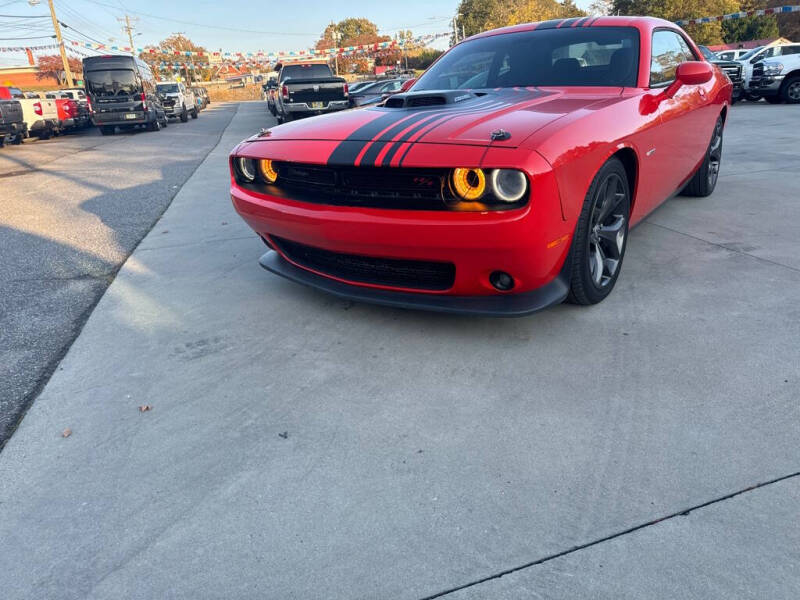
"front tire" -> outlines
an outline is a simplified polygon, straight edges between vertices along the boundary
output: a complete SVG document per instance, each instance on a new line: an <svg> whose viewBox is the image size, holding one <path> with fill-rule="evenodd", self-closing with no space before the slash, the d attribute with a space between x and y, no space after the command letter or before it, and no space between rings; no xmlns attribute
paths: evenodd
<svg viewBox="0 0 800 600"><path fill-rule="evenodd" d="M800 103L800 76L794 76L784 82L783 87L781 91L781 95L786 103L791 104L796 104Z"/></svg>
<svg viewBox="0 0 800 600"><path fill-rule="evenodd" d="M686 196L703 197L709 196L714 191L717 181L722 158L723 138L723 122L720 116L716 122L711 141L709 145L702 164L694 175L681 192L681 194Z"/></svg>
<svg viewBox="0 0 800 600"><path fill-rule="evenodd" d="M188 122L188 113L186 107L184 106L180 115L180 121L184 123Z"/></svg>
<svg viewBox="0 0 800 600"><path fill-rule="evenodd" d="M630 206L630 192L626 171L620 160L612 156L597 173L586 195L570 251L570 288L567 301L574 304L587 305L599 303L609 295L615 284L620 272L627 243Z"/></svg>
<svg viewBox="0 0 800 600"><path fill-rule="evenodd" d="M197 119L198 117L198 109L196 108L194 108L191 113L192 120L193 119Z"/></svg>
<svg viewBox="0 0 800 600"><path fill-rule="evenodd" d="M764 99L765 99L767 103L774 104L782 104L784 101L780 94L776 96L765 96Z"/></svg>

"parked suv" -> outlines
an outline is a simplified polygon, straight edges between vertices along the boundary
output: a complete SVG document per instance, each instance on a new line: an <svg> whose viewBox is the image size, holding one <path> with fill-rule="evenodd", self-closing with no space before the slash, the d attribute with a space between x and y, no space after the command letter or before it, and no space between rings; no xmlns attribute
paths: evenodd
<svg viewBox="0 0 800 600"><path fill-rule="evenodd" d="M16 144L20 144L27 133L27 128L24 120L22 104L17 99L0 99L0 147L2 147L7 139Z"/></svg>
<svg viewBox="0 0 800 600"><path fill-rule="evenodd" d="M195 120L198 116L198 108L195 96L191 89L185 86L183 82L159 82L157 85L157 91L165 110L167 116L173 118L178 118L183 122L187 122L189 115Z"/></svg>
<svg viewBox="0 0 800 600"><path fill-rule="evenodd" d="M143 126L152 131L158 131L165 125L167 119L156 92L155 79L149 66L137 57L122 55L105 55L83 58L83 70L87 93L92 110L92 121L100 130L102 135L113 135L117 126L127 129Z"/></svg>
<svg viewBox="0 0 800 600"><path fill-rule="evenodd" d="M782 102L794 104L800 103L800 53L784 54L779 59L775 58L762 61L754 65L750 88L752 93L764 97L766 101L776 104Z"/></svg>

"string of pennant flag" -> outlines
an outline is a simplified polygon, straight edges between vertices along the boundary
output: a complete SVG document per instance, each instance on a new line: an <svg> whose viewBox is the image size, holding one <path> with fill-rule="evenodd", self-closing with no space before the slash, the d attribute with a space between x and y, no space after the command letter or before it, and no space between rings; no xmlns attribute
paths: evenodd
<svg viewBox="0 0 800 600"><path fill-rule="evenodd" d="M800 5L792 5L790 6L785 6L745 11L710 17L705 17L675 21L676 24L680 26L704 24L709 23L730 20L740 19L757 16L774 15L797 12L800 12Z"/></svg>
<svg viewBox="0 0 800 600"><path fill-rule="evenodd" d="M429 34L415 37L409 40L396 40L336 48L270 52L212 52L172 50L154 47L135 48L135 52L141 55L154 54L168 54L174 56L179 56L209 58L265 58L273 61L282 60L286 58L297 58L322 57L338 55L347 55L354 52L373 52L390 48L400 48L425 44L440 38L450 36L449 32ZM95 50L107 50L131 53L131 47L100 44L96 43L71 41L72 46L89 48Z"/></svg>
<svg viewBox="0 0 800 600"><path fill-rule="evenodd" d="M361 52L375 52L385 49L424 45L441 38L451 36L450 32L435 33L415 37L409 40L394 40L369 44L336 48L270 52L221 52L179 51L151 47L133 49L127 46L106 45L97 43L70 41L64 46L131 53L134 49L137 54L169 54L173 56L201 57L220 59L266 58L270 62L293 60L301 60L316 57L346 56ZM760 16L777 15L800 12L800 5L788 5L777 7L745 11L721 15L679 20L674 22L680 26L695 25ZM0 47L0 52L18 52L55 49L59 47L56 43L37 46L22 46Z"/></svg>

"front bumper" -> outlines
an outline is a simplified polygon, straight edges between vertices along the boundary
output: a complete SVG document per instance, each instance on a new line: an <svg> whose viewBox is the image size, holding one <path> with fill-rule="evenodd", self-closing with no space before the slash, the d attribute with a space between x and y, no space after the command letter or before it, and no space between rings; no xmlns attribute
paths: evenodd
<svg viewBox="0 0 800 600"><path fill-rule="evenodd" d="M784 79L785 75L780 75L776 76L767 76L751 79L750 84L750 90L753 92L763 96L776 95L780 93L780 89Z"/></svg>
<svg viewBox="0 0 800 600"><path fill-rule="evenodd" d="M24 133L26 129L24 122L10 122L0 121L0 136L12 135L16 135L20 133Z"/></svg>
<svg viewBox="0 0 800 600"><path fill-rule="evenodd" d="M522 293L487 296L459 296L390 291L353 285L328 278L298 267L286 260L275 251L269 251L260 258L259 263L264 269L290 280L350 300L399 308L492 317L519 317L528 315L564 301L568 293L568 284L565 269L549 283L537 289Z"/></svg>

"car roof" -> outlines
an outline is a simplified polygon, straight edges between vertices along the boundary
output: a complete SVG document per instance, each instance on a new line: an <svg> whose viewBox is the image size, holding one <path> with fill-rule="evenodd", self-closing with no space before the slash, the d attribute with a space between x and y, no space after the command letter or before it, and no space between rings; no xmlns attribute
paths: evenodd
<svg viewBox="0 0 800 600"><path fill-rule="evenodd" d="M566 19L558 19L514 25L486 31L467 38L467 40L518 32L571 27L635 27L641 30L651 30L658 27L666 27L674 29L681 29L673 23L664 19L652 17L622 16L606 16L590 17L578 17Z"/></svg>

